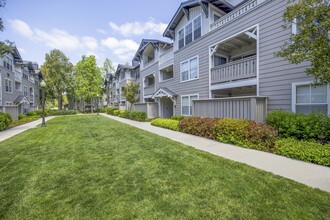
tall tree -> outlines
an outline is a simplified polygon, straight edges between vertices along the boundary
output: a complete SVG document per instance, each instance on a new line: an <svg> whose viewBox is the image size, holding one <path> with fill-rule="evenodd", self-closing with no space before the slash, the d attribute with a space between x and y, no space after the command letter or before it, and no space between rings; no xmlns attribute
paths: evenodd
<svg viewBox="0 0 330 220"><path fill-rule="evenodd" d="M289 42L286 42L281 51L275 54L278 56L282 56L290 62L296 64L306 61L311 62L311 67L306 70L307 74L313 76L316 84L323 84L330 83L330 11L329 0L288 0L289 5L284 13L283 19L284 23L283 28L292 27L296 29L296 33L291 36Z"/></svg>
<svg viewBox="0 0 330 220"><path fill-rule="evenodd" d="M101 95L101 88L103 83L103 79L102 77L100 68L97 65L95 56L92 55L87 57L84 55L80 61L76 64L75 69L74 79L75 94L81 99L85 101L89 101L93 102L93 100Z"/></svg>
<svg viewBox="0 0 330 220"><path fill-rule="evenodd" d="M139 100L139 98L137 97L139 89L139 85L133 82L129 82L124 86L124 90L123 93L125 97L126 101L127 101L131 104L130 109L132 108L133 104L137 103Z"/></svg>
<svg viewBox="0 0 330 220"><path fill-rule="evenodd" d="M0 41L0 57L2 57L5 53L9 52L13 52L13 47L12 49L13 43L7 40L5 41ZM2 18L0 18L0 31L2 32L4 31L4 27ZM6 1L4 0L0 0L0 8L4 8L6 4Z"/></svg>
<svg viewBox="0 0 330 220"><path fill-rule="evenodd" d="M67 88L68 83L70 82L69 79L70 72L72 72L73 66L66 55L61 51L57 49L53 49L50 53L45 55L45 62L41 67L41 71L43 74L46 83L47 93L46 93L49 97L53 97L57 98L58 102L58 108L62 111L63 102L62 104L63 95Z"/></svg>
<svg viewBox="0 0 330 220"><path fill-rule="evenodd" d="M111 72L112 73L116 72L115 71L115 67L114 69L112 61L108 58L107 57L103 63L102 71L105 77L106 74Z"/></svg>

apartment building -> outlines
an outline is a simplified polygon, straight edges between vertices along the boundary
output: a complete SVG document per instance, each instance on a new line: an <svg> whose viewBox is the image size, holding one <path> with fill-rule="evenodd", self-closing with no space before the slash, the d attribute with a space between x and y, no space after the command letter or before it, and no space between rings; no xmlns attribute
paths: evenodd
<svg viewBox="0 0 330 220"><path fill-rule="evenodd" d="M0 111L5 112L11 114L12 118L16 120L18 119L18 115L32 111L38 109L39 103L39 68L37 63L29 61L24 61L16 47L14 45L13 49L13 53L8 53L3 55L3 57L0 57Z"/></svg>
<svg viewBox="0 0 330 220"><path fill-rule="evenodd" d="M283 14L287 6L287 0L202 0L190 0L181 3L162 36L168 38L172 43L156 40L143 40L133 60L140 63L140 82L141 88L140 97L141 103L157 102L158 117L168 117L175 115L213 117L221 118L226 117L251 119L259 122L263 122L267 112L278 109L295 112L309 113L315 111L319 111L330 114L330 85L318 86L312 86L313 78L307 75L305 70L310 64L304 63L297 65L289 63L282 58L274 55L289 38L298 31L294 25L290 28L283 29Z"/></svg>

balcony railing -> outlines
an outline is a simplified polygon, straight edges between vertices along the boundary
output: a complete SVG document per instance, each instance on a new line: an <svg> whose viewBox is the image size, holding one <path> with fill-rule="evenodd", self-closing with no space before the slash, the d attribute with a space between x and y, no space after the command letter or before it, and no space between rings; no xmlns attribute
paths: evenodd
<svg viewBox="0 0 330 220"><path fill-rule="evenodd" d="M174 56L173 49L171 49L165 53L161 55L160 55L159 59L159 63L160 69L161 69L170 65L173 64Z"/></svg>
<svg viewBox="0 0 330 220"><path fill-rule="evenodd" d="M249 11L254 8L265 0L251 0L232 11L226 15L217 20L209 26L211 31L216 29L232 21L233 20L237 19L237 18L242 16Z"/></svg>
<svg viewBox="0 0 330 220"><path fill-rule="evenodd" d="M15 81L20 82L22 82L22 73L16 70L15 71Z"/></svg>
<svg viewBox="0 0 330 220"><path fill-rule="evenodd" d="M223 65L221 65L211 69L211 84L213 84L227 82L239 80L248 79L256 77L256 56L253 56L246 58L232 62L227 63Z"/></svg>
<svg viewBox="0 0 330 220"><path fill-rule="evenodd" d="M268 97L253 96L248 97L237 97L223 98L211 99L197 100L193 100L193 116L215 118L228 118L247 119L255 121L260 123L264 123L267 112L267 103Z"/></svg>
<svg viewBox="0 0 330 220"><path fill-rule="evenodd" d="M152 86L148 86L144 87L144 95L151 95L155 93L155 85L150 85Z"/></svg>

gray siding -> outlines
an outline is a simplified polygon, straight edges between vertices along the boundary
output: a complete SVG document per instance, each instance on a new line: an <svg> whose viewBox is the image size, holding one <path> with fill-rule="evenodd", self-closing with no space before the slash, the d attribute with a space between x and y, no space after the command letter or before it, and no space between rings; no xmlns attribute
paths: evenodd
<svg viewBox="0 0 330 220"><path fill-rule="evenodd" d="M282 25L282 17L288 0L269 0L247 13L243 16L205 35L196 41L176 51L174 55L174 79L160 84L169 88L178 94L175 114L181 114L181 95L198 94L200 99L209 97L209 46L213 45L221 41L255 25L259 24L259 96L269 96L268 109L272 110L280 108L287 110L291 110L291 88L292 82L309 81L313 79L306 75L305 70L308 65L307 63L298 65L290 64L282 58L274 57L274 52L279 51L281 47L291 34L291 29L283 30ZM192 81L180 83L180 63L197 55L199 56L199 79ZM174 45L178 43L175 40Z"/></svg>
<svg viewBox="0 0 330 220"><path fill-rule="evenodd" d="M140 99L142 103L143 101L143 90L144 82L143 84L144 77L145 77L151 74L155 74L155 89L160 88L158 87L159 75L159 65L158 61L154 61L154 62L148 65L143 69L140 72Z"/></svg>

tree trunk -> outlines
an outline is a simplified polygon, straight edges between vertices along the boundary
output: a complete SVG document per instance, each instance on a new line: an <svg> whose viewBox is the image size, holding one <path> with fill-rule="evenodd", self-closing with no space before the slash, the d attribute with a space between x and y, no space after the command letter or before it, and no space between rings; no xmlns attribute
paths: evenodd
<svg viewBox="0 0 330 220"><path fill-rule="evenodd" d="M58 109L61 110L62 110L62 95L58 95Z"/></svg>
<svg viewBox="0 0 330 220"><path fill-rule="evenodd" d="M91 113L93 113L94 104L96 103L93 102L93 98L92 97L90 103L91 109Z"/></svg>

